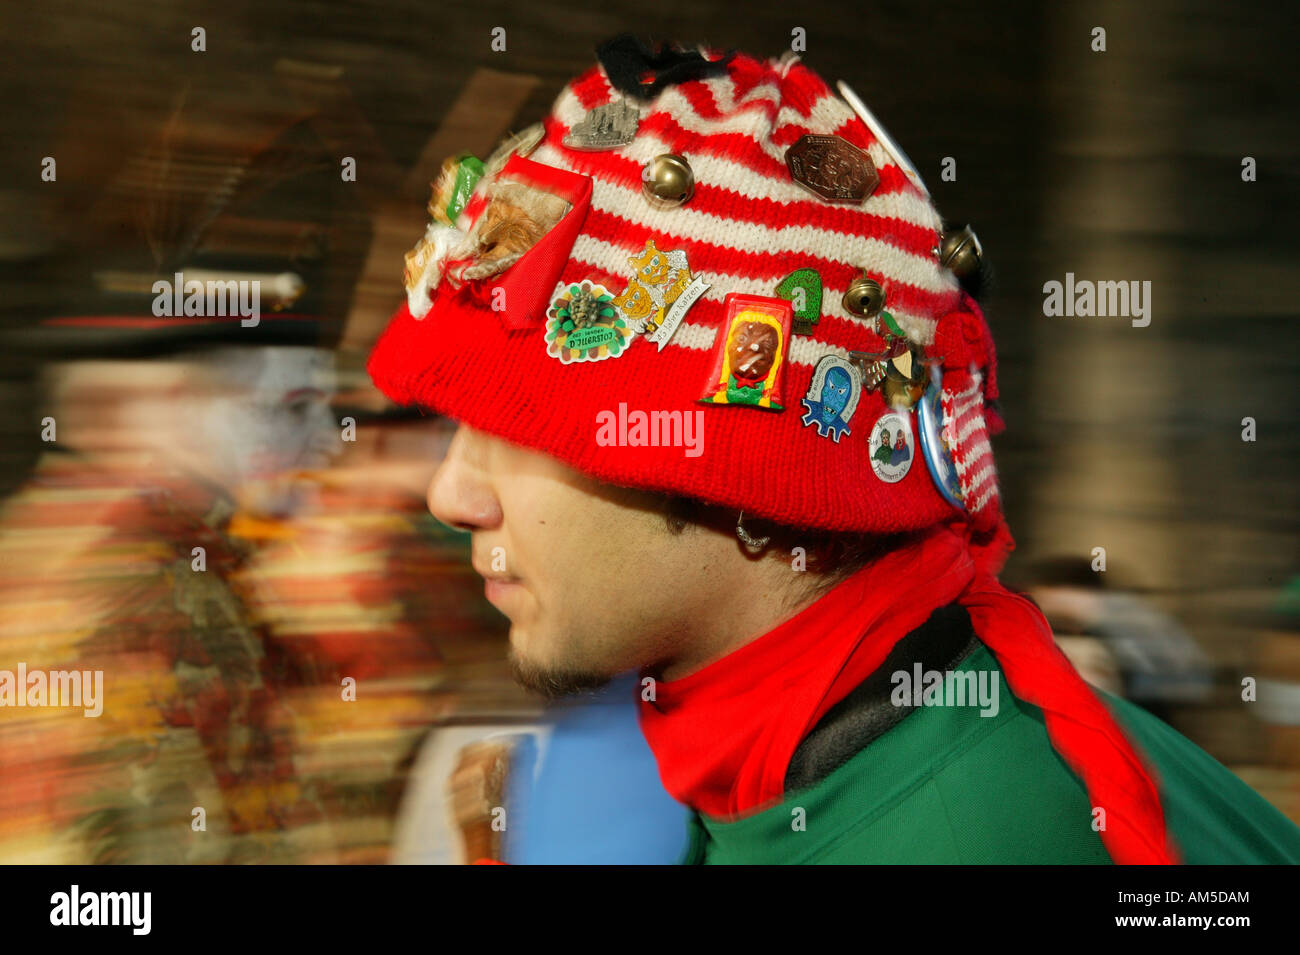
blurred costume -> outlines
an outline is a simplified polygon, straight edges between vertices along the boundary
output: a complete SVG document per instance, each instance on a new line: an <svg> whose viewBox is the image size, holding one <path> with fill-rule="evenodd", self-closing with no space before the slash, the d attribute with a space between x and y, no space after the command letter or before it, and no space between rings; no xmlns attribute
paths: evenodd
<svg viewBox="0 0 1300 955"><path fill-rule="evenodd" d="M554 705L522 721L502 713L499 723L480 712L472 724L435 727L421 747L404 800L397 833L395 861L402 864L456 864L491 859L514 864L674 864L688 850L687 809L665 792L652 754L638 726L636 699L640 686L633 673L617 679L592 695Z"/></svg>
<svg viewBox="0 0 1300 955"><path fill-rule="evenodd" d="M641 725L669 794L695 809L691 862L1166 862L1300 861L1300 831L1190 742L1122 703L1088 688L1056 646L1042 613L995 579L1013 543L1002 512L989 436L1002 428L992 334L964 279L978 273L981 251L971 230L946 229L914 167L850 90L842 100L793 54L766 60L731 51L647 50L623 36L598 49L599 62L565 87L536 134L511 141L454 218L467 236L491 207L495 177L551 191L570 205L563 218L506 270L477 282L435 250L370 357L369 373L385 394L554 457L604 482L678 494L800 529L910 538L777 628L698 672L666 683L639 703ZM711 453L693 458L667 442L628 442L614 453L598 442L593 424L603 409L631 400L683 416L703 406ZM825 401L813 369L832 355L847 362L856 403L838 410L849 434L809 425L794 398ZM664 308L633 287L658 282L665 253L682 252L700 294L682 291ZM919 674L913 692L900 694L899 674ZM952 702L957 685L977 696Z"/></svg>
<svg viewBox="0 0 1300 955"><path fill-rule="evenodd" d="M300 789L294 775L292 722L274 687L272 659L235 586L250 549L227 531L233 508L223 496L181 475L109 469L76 455L54 455L2 510L10 569L2 582L13 616L0 633L5 650L25 659L106 672L107 704L100 719L70 718L15 728L34 734L51 766L33 765L21 751L10 750L16 771L45 780L46 791L19 799L12 816L31 828L52 825L66 845L54 855L61 862L160 863L297 860L282 831L319 818L320 812ZM77 527L94 528L94 538L76 541ZM17 853L19 833L11 833L7 848Z"/></svg>

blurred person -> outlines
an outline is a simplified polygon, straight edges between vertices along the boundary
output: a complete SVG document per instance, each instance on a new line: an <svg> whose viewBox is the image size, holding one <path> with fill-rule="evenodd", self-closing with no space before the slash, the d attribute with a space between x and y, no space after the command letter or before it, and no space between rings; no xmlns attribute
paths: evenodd
<svg viewBox="0 0 1300 955"><path fill-rule="evenodd" d="M35 785L17 790L4 818L23 827L5 834L7 856L73 862L287 861L299 857L287 834L293 825L321 816L294 776L292 719L278 699L263 632L251 616L239 582L253 549L231 522L282 519L300 505L310 486L306 471L326 464L339 442L328 408L333 389L331 352L268 333L255 338L266 345L192 350L194 321L141 350L149 357L58 361L47 367L50 447L31 478L0 510L1 587L8 614L0 635L6 661L105 673L105 711L97 720L40 721L35 711L9 711L4 725L6 774L31 779ZM86 331L93 322L60 322L58 335Z"/></svg>
<svg viewBox="0 0 1300 955"><path fill-rule="evenodd" d="M1095 685L1133 701L1166 721L1177 706L1207 701L1213 684L1210 660L1177 620L1112 582L1114 571L1095 572L1087 558L1059 557L1037 561L1028 567L1013 589L1024 592L1038 605L1051 625L1057 641L1082 673Z"/></svg>
<svg viewBox="0 0 1300 955"><path fill-rule="evenodd" d="M25 269L32 295L10 310L26 365L46 365L49 393L21 417L24 431L49 418L40 465L0 513L0 582L6 609L0 628L1 669L26 664L96 668L105 674L104 712L97 720L50 710L0 710L0 774L18 784L0 788L0 853L10 859L80 862L384 861L405 758L442 698L428 690L442 674L438 649L458 650L482 631L464 624L457 561L448 559L422 503L423 492L395 494L367 460L347 474L323 473L341 447L342 422L334 420L335 343L364 259L371 224L356 190L341 187L334 150L321 133L340 97L304 105L289 60L151 85L148 97L123 97L117 87L71 77L69 109L55 117L50 146L69 189L44 191L39 201L58 235ZM435 641L416 620L437 619L452 632ZM365 681L354 702L341 697L343 678ZM198 308L189 306L190 280L207 287ZM431 570L448 585L429 586Z"/></svg>
<svg viewBox="0 0 1300 955"><path fill-rule="evenodd" d="M462 423L428 492L434 516L473 535L473 557L489 598L510 618L511 659L521 682L553 697L603 685L619 672L639 670L639 720L667 792L692 808L690 862L862 862L1123 863L1300 861L1300 830L1199 748L1135 706L1089 688L1055 645L1042 612L995 580L1012 540L1001 514L987 433L1000 427L993 342L972 291L981 281L979 246L969 231L945 229L915 170L860 103L841 100L793 54L766 61L734 51L647 49L627 35L600 46L597 64L566 86L540 128L506 142L484 165L451 159L429 205L435 221L407 259L407 299L377 344L367 367L380 389L397 402L435 410ZM833 367L848 373L850 394L836 398L826 383ZM902 430L904 453L879 454L882 434Z"/></svg>

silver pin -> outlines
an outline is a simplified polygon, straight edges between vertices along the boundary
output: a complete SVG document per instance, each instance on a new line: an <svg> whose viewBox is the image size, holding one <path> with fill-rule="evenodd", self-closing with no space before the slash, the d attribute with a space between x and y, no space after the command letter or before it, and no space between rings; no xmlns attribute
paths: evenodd
<svg viewBox="0 0 1300 955"><path fill-rule="evenodd" d="M928 199L930 194L917 170L901 147L897 144L868 108L846 83L838 80L837 87L840 93L871 131L883 149L890 154L897 164Z"/></svg>
<svg viewBox="0 0 1300 955"><path fill-rule="evenodd" d="M593 151L617 148L633 141L639 124L639 109L626 100L621 100L595 107L588 111L583 120L576 124L564 138L563 145L571 149Z"/></svg>

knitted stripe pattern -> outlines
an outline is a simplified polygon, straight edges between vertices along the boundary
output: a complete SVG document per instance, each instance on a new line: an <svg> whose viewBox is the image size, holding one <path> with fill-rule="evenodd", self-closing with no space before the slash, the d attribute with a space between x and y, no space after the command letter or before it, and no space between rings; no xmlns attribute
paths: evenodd
<svg viewBox="0 0 1300 955"><path fill-rule="evenodd" d="M543 452L608 483L679 494L801 527L883 533L922 528L962 515L942 498L920 459L894 484L874 474L869 455L870 426L889 410L880 391L863 391L844 440L831 441L800 421L816 363L827 355L886 351L886 341L867 320L844 309L842 298L851 281L864 271L886 290L886 309L917 345L932 346L944 325L956 327L941 365L978 389L964 400L967 419L981 419L953 449L961 480L981 478L966 499L981 502L975 526L992 527L1000 515L982 410L993 376L977 377L993 361L992 348L968 348L972 324L986 331L979 308L937 259L943 224L937 210L851 108L793 54L765 60L737 53L724 75L666 86L650 102L641 102L636 136L625 146L599 151L568 149L562 140L595 107L624 99L597 64L565 86L544 122L545 137L528 159L591 179L591 199L558 278L566 285L592 281L617 294L624 290L650 240L660 252L684 252L691 274L710 283L662 350L638 334L615 359L564 363L547 353L544 317L493 309L490 292L501 276L468 283L441 282L430 288L431 308L418 320L403 304L379 341L367 366L377 386L395 402L422 406L518 444ZM823 287L820 315L811 335L792 334L786 344L779 413L744 405L705 405L715 350L726 331L725 298L730 292L772 297L783 278L803 267L817 270ZM858 205L827 202L790 177L785 149L807 134L840 136L870 156L881 181ZM655 208L642 193L642 168L663 152L686 157L695 176L695 194L678 208ZM600 423L611 415L640 411L669 423L646 436L620 427L617 445L601 439ZM485 178L456 223L468 231L484 208ZM679 429L699 422L697 453L685 453ZM510 268L531 275L528 254ZM917 449L916 415L906 414Z"/></svg>

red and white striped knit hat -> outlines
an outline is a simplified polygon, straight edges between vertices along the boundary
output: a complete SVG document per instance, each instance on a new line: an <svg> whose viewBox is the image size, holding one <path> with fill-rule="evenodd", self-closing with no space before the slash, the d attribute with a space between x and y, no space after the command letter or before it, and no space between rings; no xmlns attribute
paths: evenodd
<svg viewBox="0 0 1300 955"><path fill-rule="evenodd" d="M980 535L1003 527L987 428L1001 423L985 403L997 398L993 344L980 308L939 259L943 221L917 178L846 102L793 54L767 60L702 48L676 58L709 65L637 90L610 78L608 56L564 87L541 127L536 148L489 167L450 218L435 224L407 261L409 301L397 311L370 358L368 369L379 389L399 404L418 404L496 436L547 453L605 482L679 494L801 527L886 534L956 520ZM863 273L884 288L885 309L908 342L942 369L942 440L954 470L946 497L922 457L920 407L891 410L881 388L868 388L860 366L830 360L855 352L886 353L891 343L879 321L847 310L842 300L852 281ZM795 179L786 150L808 135L838 137L867 155L879 181L863 201L830 201ZM728 295L760 296L773 306L756 324L776 331L775 366L763 391L776 407L748 404L726 386L732 344ZM664 153L684 158L694 176L694 194L675 207L651 200L643 189L643 170ZM793 272L814 269L822 291L801 334L778 317ZM617 122L591 110L607 104L638 114L630 141L607 148L569 148L564 140L586 129L617 138ZM648 306L662 324L675 294L689 301L686 280L708 287L687 309L662 348L637 321ZM504 239L522 207L547 230L522 250ZM819 400L836 364L855 376L850 401ZM698 448L671 443L666 422L699 421ZM594 317L603 330L566 338ZM665 430L636 429L639 411ZM732 315L755 316L733 300Z"/></svg>

